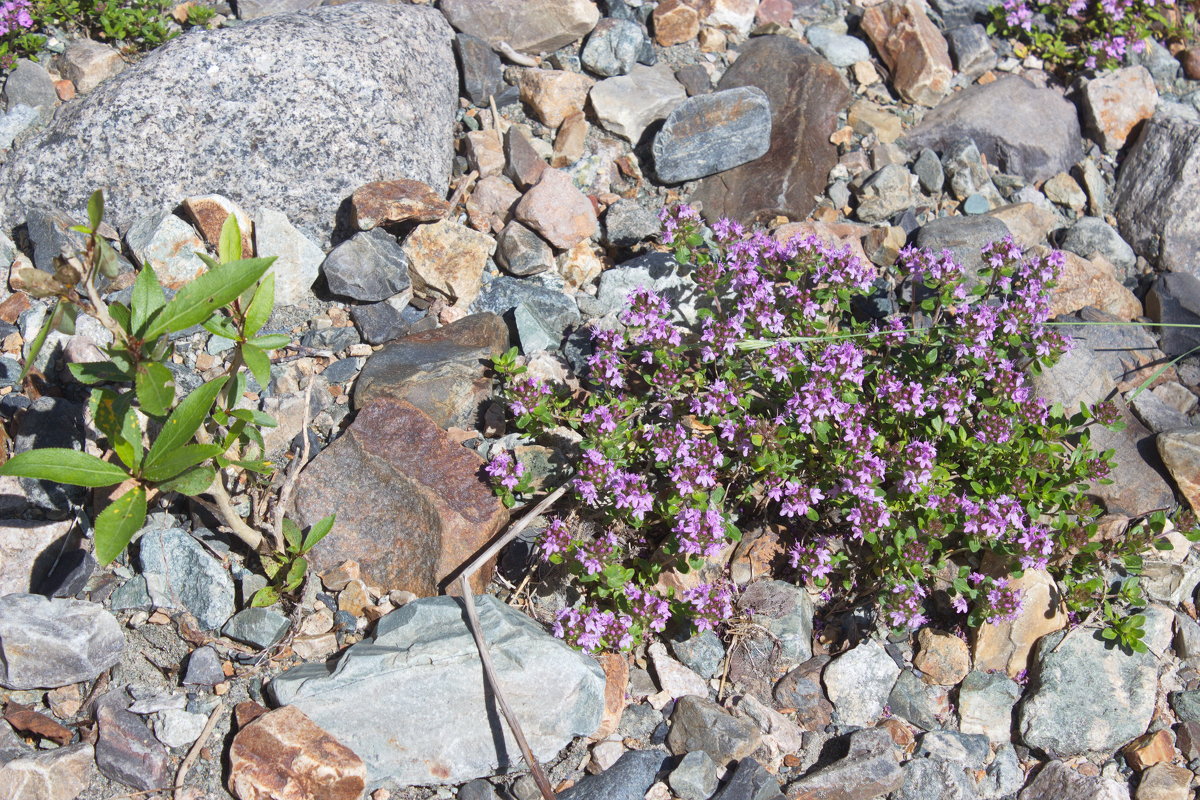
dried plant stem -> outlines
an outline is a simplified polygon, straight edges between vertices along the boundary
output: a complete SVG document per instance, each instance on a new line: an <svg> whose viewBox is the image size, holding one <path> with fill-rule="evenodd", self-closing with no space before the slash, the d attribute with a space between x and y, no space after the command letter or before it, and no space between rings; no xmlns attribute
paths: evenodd
<svg viewBox="0 0 1200 800"><path fill-rule="evenodd" d="M544 498L491 545L464 566L459 576L459 583L467 612L468 624L476 643L484 669L486 679L500 707L544 800L555 800L555 795L525 738L520 724L505 698L496 676L486 641L483 635L474 601L473 591L470 585L470 578L481 566L492 558L527 527L534 519L542 514L563 495L568 485L564 483Z"/></svg>
<svg viewBox="0 0 1200 800"><path fill-rule="evenodd" d="M285 510L289 502L301 469L307 463L310 451L308 432L310 420L312 390L314 379L310 374L305 391L301 433L302 443L300 456L290 464L283 482L274 511L272 530L275 546L280 553L284 552L286 544L282 531Z"/></svg>
<svg viewBox="0 0 1200 800"><path fill-rule="evenodd" d="M184 780L189 769L198 757L201 750L205 745L213 730L224 708L224 704L218 704L210 714L200 735L181 764L173 783L175 800L181 800Z"/></svg>
<svg viewBox="0 0 1200 800"><path fill-rule="evenodd" d="M520 725L501 690L494 669L486 641L483 636L469 581L469 573L463 573L459 579L470 627L479 651L487 680L514 737L519 747L544 800L555 800L555 795L545 775L533 754Z"/></svg>

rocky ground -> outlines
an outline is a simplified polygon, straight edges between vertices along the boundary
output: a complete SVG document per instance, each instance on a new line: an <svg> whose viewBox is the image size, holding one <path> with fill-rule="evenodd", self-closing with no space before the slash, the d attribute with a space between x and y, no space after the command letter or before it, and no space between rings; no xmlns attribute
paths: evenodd
<svg viewBox="0 0 1200 800"><path fill-rule="evenodd" d="M149 261L172 288L196 275L226 213L237 213L259 254L275 255L280 307L268 327L293 336L255 398L282 423L266 437L276 455L312 443L292 511L302 524L338 513L295 605L248 608L262 571L202 505L161 504L123 560L97 569L88 538L95 497L48 482L0 478L0 796L15 798L319 798L531 800L540 796L481 681L478 655L456 600L439 596L449 575L506 526L509 516L480 478L480 456L514 446L548 487L570 472L570 443L531 443L507 431L484 362L516 344L534 372L571 381L581 372L589 322L612 320L632 287L649 285L672 296L687 317L689 280L655 244L658 208L682 200L786 234L814 231L885 267L905 243L952 250L969 264L982 244L1010 234L1027 247L1060 247L1070 255L1054 304L1062 320L1200 324L1200 83L1180 65L1197 61L1153 45L1120 70L1063 86L1037 60L986 34L979 0L890 0L856 5L820 0L443 0L435 6L262 1L220 8L215 30L188 33L133 64L98 42L53 40L42 62L21 61L5 81L0 149L0 259L44 269L81 245L72 231L92 190L106 190L112 238L130 261L106 292L128 297L134 261ZM746 540L723 567L740 588L738 622L723 633L673 637L627 656L586 657L550 637L544 625L569 598L560 577L536 564L525 536L503 552L478 604L503 687L561 798L628 800L1109 799L1186 800L1200 776L1200 629L1194 603L1200 556L1178 535L1175 549L1146 558L1146 654L1106 647L1090 627L1069 628L1053 580L1034 571L1020 579L1027 600L1017 620L980 629L890 634L865 607L834 613L771 573L772 541ZM1200 362L1194 356L1155 376L1159 365L1200 345L1200 334L1185 328L1078 326L1075 350L1038 380L1042 394L1070 406L1114 396L1127 426L1098 445L1117 449L1115 483L1096 489L1111 526L1181 502L1200 512ZM75 335L54 334L36 365L46 380L16 382L45 305L0 289L0 415L16 452L45 445L98 449L68 362L93 360L107 333L82 319ZM221 372L231 343L197 329L176 339L175 381L184 391Z"/></svg>

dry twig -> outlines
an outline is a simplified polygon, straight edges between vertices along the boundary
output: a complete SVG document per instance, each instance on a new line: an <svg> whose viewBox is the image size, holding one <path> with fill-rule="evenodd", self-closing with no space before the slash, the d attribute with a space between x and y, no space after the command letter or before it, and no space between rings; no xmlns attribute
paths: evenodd
<svg viewBox="0 0 1200 800"><path fill-rule="evenodd" d="M200 735L181 764L174 781L174 800L182 800L182 793L184 780L188 771L199 755L211 734L224 708L224 704L218 704L211 713Z"/></svg>
<svg viewBox="0 0 1200 800"><path fill-rule="evenodd" d="M527 527L536 518L542 514L562 496L566 489L565 483L549 494L512 526L496 541L464 566L459 575L459 583L467 613L468 623L480 654L487 681L529 767L544 800L555 800L556 796L525 738L520 724L505 698L496 676L486 641L483 635L474 601L473 591L470 585L470 578L481 566L492 558Z"/></svg>

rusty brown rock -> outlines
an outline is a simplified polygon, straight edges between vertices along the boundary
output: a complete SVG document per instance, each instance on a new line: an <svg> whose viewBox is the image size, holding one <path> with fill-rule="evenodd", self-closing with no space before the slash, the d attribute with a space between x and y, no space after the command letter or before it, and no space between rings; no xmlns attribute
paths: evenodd
<svg viewBox="0 0 1200 800"><path fill-rule="evenodd" d="M688 42L699 34L700 14L696 7L696 0L662 0L654 10L652 16L655 41L661 46L667 47Z"/></svg>
<svg viewBox="0 0 1200 800"><path fill-rule="evenodd" d="M1084 86L1082 94L1083 108L1089 131L1103 148L1110 151L1116 151L1123 147L1136 126L1153 115L1159 98L1152 76L1144 66L1138 65L1117 70L1091 80Z"/></svg>
<svg viewBox="0 0 1200 800"><path fill-rule="evenodd" d="M952 687L962 681L970 670L970 658L967 643L952 634L923 627L918 635L919 651L913 661L913 665L923 673L923 679L926 683Z"/></svg>
<svg viewBox="0 0 1200 800"><path fill-rule="evenodd" d="M595 234L598 228L594 205L575 185L567 173L548 167L542 174L537 184L528 191L517 206L515 213L516 218L538 233L556 248L562 250L569 249Z"/></svg>
<svg viewBox="0 0 1200 800"><path fill-rule="evenodd" d="M1190 800L1195 797L1190 788L1193 773L1185 767L1167 763L1161 763L1147 769L1140 778L1135 800Z"/></svg>
<svg viewBox="0 0 1200 800"><path fill-rule="evenodd" d="M428 415L442 428L456 427L472 430L480 419L480 410L491 394L491 380L487 373L487 363L508 348L508 329L501 317L489 312L469 316L445 326L412 334L391 342L370 357L355 383L353 399L355 409L362 408L381 398L399 399L410 403Z"/></svg>
<svg viewBox="0 0 1200 800"><path fill-rule="evenodd" d="M380 398L361 409L345 433L310 462L298 481L295 505L298 523L308 525L331 513L337 513L337 547L317 548L312 554L312 566L320 571L347 557L358 561L365 581L389 590L404 590L428 597L447 587L447 577L486 545L507 520L507 512L493 493L482 470L483 459L452 441L433 419L403 399ZM478 570L471 583L481 593L490 577L491 567Z"/></svg>
<svg viewBox="0 0 1200 800"><path fill-rule="evenodd" d="M232 200L217 194L190 196L182 204L183 208L207 245L216 248L220 239L220 234L228 216L233 215L238 223L241 234L243 258L254 256L253 237L253 224L251 218Z"/></svg>
<svg viewBox="0 0 1200 800"><path fill-rule="evenodd" d="M850 91L839 70L806 45L784 36L763 36L750 39L741 49L739 57L720 80L719 90L755 85L767 94L771 109L771 135L769 151L757 160L704 179L693 199L702 202L705 216L711 220L726 216L745 223L766 222L778 216L803 220L815 206L814 197L824 193L829 171L838 161L837 147L828 141L836 126L838 114L849 105Z"/></svg>
<svg viewBox="0 0 1200 800"><path fill-rule="evenodd" d="M519 87L521 100L531 108L536 118L549 127L557 127L568 114L583 110L588 92L595 81L585 75L562 70L527 69L521 73Z"/></svg>
<svg viewBox="0 0 1200 800"><path fill-rule="evenodd" d="M591 739L600 740L616 732L626 704L626 692L629 682L629 662L623 654L605 653L596 657L605 673L605 682L604 710L599 727L592 735Z"/></svg>
<svg viewBox="0 0 1200 800"><path fill-rule="evenodd" d="M1156 732L1143 735L1134 740L1124 747L1122 751L1129 765L1134 769L1140 772L1156 764L1164 763L1172 761L1176 754L1174 743L1176 738L1170 729L1162 729Z"/></svg>
<svg viewBox="0 0 1200 800"><path fill-rule="evenodd" d="M431 222L442 219L449 210L449 204L431 187L419 181L407 179L370 182L356 189L351 198L352 223L358 230L367 230L381 225L408 221Z"/></svg>
<svg viewBox="0 0 1200 800"><path fill-rule="evenodd" d="M359 800L365 788L366 768L361 759L293 706L286 706L265 714L248 725L236 735L230 748L230 790L241 800Z"/></svg>
<svg viewBox="0 0 1200 800"><path fill-rule="evenodd" d="M1117 269L1099 253L1094 254L1092 260L1085 259L1064 250L1065 265L1051 294L1051 316L1070 314L1090 306L1124 321L1134 320L1143 314L1142 305L1134 294L1122 284Z"/></svg>
<svg viewBox="0 0 1200 800"><path fill-rule="evenodd" d="M407 237L402 247L409 260L409 272L415 294L424 297L441 296L465 309L479 294L482 275L487 259L495 249L495 242L490 236L473 230L450 220L420 226Z"/></svg>
<svg viewBox="0 0 1200 800"><path fill-rule="evenodd" d="M1189 80L1200 80L1200 48L1193 47L1183 51L1179 55L1185 77Z"/></svg>
<svg viewBox="0 0 1200 800"><path fill-rule="evenodd" d="M945 38L926 14L922 4L917 0L889 0L889 2L869 8L864 14L861 25L892 72L894 85L901 97L910 102L931 107L936 105L949 90L954 71Z"/></svg>

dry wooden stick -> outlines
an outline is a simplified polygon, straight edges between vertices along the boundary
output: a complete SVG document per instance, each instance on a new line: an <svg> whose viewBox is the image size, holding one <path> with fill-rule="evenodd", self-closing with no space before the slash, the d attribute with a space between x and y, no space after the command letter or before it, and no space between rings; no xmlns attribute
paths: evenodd
<svg viewBox="0 0 1200 800"><path fill-rule="evenodd" d="M459 583L467 613L468 623L480 654L486 679L527 764L544 800L555 800L556 796L525 738L518 720L505 699L496 675L474 602L473 590L470 585L470 578L482 565L492 558L527 527L534 519L542 514L562 496L568 485L563 484L544 498L518 521L496 541L464 566L459 576Z"/></svg>
<svg viewBox="0 0 1200 800"><path fill-rule="evenodd" d="M211 713L200 735L180 766L175 778L173 795L176 800L181 800L184 780L188 771L199 755L200 751L204 747L216 724L224 707L224 704L218 704Z"/></svg>

